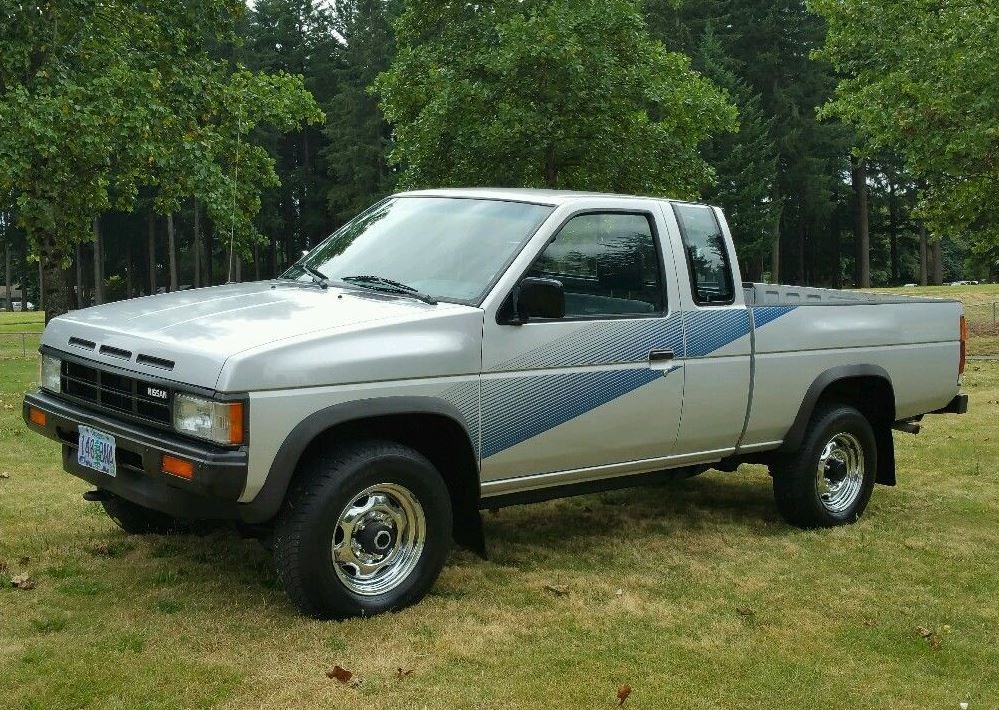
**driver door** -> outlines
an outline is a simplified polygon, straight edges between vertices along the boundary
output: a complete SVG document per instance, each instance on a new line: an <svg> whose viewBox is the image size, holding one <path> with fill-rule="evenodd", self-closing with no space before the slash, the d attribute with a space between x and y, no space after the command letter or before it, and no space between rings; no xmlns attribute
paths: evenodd
<svg viewBox="0 0 999 710"><path fill-rule="evenodd" d="M532 319L522 325L503 325L503 317L485 319L481 392L481 473L484 483L545 474L545 486L626 473L639 467L655 469L655 460L670 455L677 438L685 377L679 360L683 352L682 322L678 310L668 307L663 251L659 241L663 226L655 209L641 210L603 210L576 212L566 219L524 275L561 281L565 293L566 315L558 319Z"/></svg>

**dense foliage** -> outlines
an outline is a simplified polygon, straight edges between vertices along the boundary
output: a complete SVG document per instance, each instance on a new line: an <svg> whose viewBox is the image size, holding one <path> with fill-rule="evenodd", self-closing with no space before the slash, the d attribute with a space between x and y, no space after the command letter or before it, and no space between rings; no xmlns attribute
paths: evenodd
<svg viewBox="0 0 999 710"><path fill-rule="evenodd" d="M843 75L827 113L843 118L861 130L869 150L893 150L905 157L905 168L926 184L919 208L936 235L961 234L970 239L980 253L999 258L999 82L996 77L996 62L999 55L999 4L992 0L977 2L910 0L813 0L812 6L828 21L827 39L822 53Z"/></svg>
<svg viewBox="0 0 999 710"><path fill-rule="evenodd" d="M301 122L322 120L321 113L299 78L282 72L267 75L236 68L211 53L212 43L233 40L234 21L244 7L233 0L203 0L181 4L164 0L139 4L113 1L98 3L63 0L46 3L3 2L0 12L5 31L0 40L0 204L14 209L17 224L24 230L43 269L48 310L55 315L70 308L69 292L59 270L67 264L74 245L92 237L98 216L107 209L131 210L142 186L153 190L157 212L172 215L183 197L198 196L216 222L226 222L243 247L258 236L252 220L259 207L259 191L279 181L269 154L257 145L237 146L242 135L261 122L287 130Z"/></svg>
<svg viewBox="0 0 999 710"><path fill-rule="evenodd" d="M463 185L531 186L695 197L710 175L710 167L696 151L700 142L714 134L734 128L736 113L716 86L692 71L688 57L671 52L650 37L638 5L630 0L503 0L482 4L443 4L429 0L411 0L396 26L400 51L391 69L376 81L385 114L397 133L392 159L404 167L402 181L406 186Z"/></svg>
<svg viewBox="0 0 999 710"><path fill-rule="evenodd" d="M402 186L467 184L535 185L700 197L726 208L746 277L835 286L999 277L996 189L997 86L993 69L997 16L995 0L973 4L856 0L643 0L492 0L480 3L435 3L428 0L257 0L247 9L241 0L0 2L0 241L13 281L54 310L64 307L75 280L76 305L222 280L270 277L370 203ZM42 257L45 274L26 257Z"/></svg>

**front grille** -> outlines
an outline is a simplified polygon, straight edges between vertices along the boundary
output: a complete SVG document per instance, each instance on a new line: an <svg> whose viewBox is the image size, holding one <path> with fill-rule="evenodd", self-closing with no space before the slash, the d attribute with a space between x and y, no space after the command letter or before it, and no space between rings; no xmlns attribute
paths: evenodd
<svg viewBox="0 0 999 710"><path fill-rule="evenodd" d="M114 412L127 414L144 420L167 425L171 425L171 391L158 384L127 376L121 375L67 360L62 362L61 389L65 395Z"/></svg>

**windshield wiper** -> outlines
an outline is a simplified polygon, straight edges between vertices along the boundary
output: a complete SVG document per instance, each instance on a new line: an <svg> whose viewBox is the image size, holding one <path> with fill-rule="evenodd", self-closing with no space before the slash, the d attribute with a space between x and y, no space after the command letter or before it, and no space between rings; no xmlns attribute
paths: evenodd
<svg viewBox="0 0 999 710"><path fill-rule="evenodd" d="M319 270L312 266L300 261L299 266L307 273L313 277L314 282L324 289L328 287L329 278Z"/></svg>
<svg viewBox="0 0 999 710"><path fill-rule="evenodd" d="M413 287L395 280L375 275L356 275L343 277L339 280L363 287L384 292L401 294L411 296L423 302L433 305L437 305L437 300L428 294L424 293Z"/></svg>

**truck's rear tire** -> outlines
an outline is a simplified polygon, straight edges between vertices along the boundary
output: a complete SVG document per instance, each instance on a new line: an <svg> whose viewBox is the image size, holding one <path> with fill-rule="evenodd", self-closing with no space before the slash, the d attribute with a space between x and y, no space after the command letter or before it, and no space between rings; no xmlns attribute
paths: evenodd
<svg viewBox="0 0 999 710"><path fill-rule="evenodd" d="M423 455L408 447L388 441L368 441L344 445L304 461L276 523L273 540L275 564L288 596L304 614L322 619L372 615L404 607L420 600L435 582L445 562L451 543L452 513L449 492L439 472Z"/></svg>
<svg viewBox="0 0 999 710"><path fill-rule="evenodd" d="M872 495L877 467L877 448L875 435L869 421L855 407L839 404L826 404L816 408L798 451L775 461L771 466L774 493L778 509L788 523L804 528L831 527L855 522L864 511Z"/></svg>
<svg viewBox="0 0 999 710"><path fill-rule="evenodd" d="M179 532L181 527L177 519L164 513L137 504L115 495L109 494L100 501L106 513L121 529L130 534L167 534Z"/></svg>

